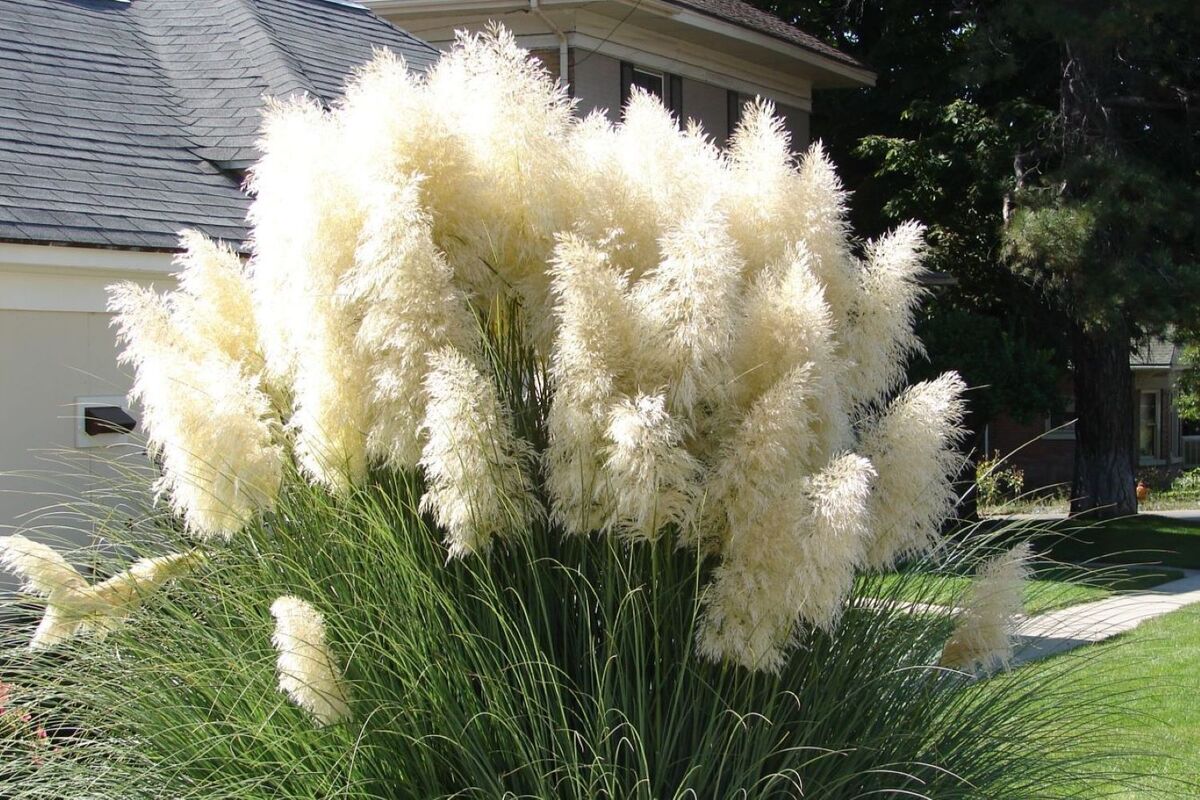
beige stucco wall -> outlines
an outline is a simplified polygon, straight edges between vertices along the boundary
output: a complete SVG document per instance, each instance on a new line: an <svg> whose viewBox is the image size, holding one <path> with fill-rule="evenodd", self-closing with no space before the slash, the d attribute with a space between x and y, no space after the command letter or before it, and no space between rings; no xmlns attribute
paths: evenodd
<svg viewBox="0 0 1200 800"><path fill-rule="evenodd" d="M117 364L115 342L106 313L5 310L0 312L0 417L6 421L0 428L0 524L21 528L48 524L56 534L65 535L80 544L86 544L91 531L85 520L71 518L53 507L75 502L113 473L109 461L132 447L76 447L77 397L125 396L130 383ZM95 440L119 441L124 437L108 434Z"/></svg>
<svg viewBox="0 0 1200 800"><path fill-rule="evenodd" d="M131 468L146 470L148 465L137 438L105 433L92 438L76 431L80 423L78 398L105 398L126 408L130 381L126 369L117 364L116 341L105 306L108 285L119 280L132 280L159 288L169 287L170 254L0 244L0 421L0 534L22 532L43 540L80 545L92 544L92 518L101 513L121 512L121 494L145 497L146 473L139 488L113 493L118 472ZM0 589L13 587L12 579L0 574ZM84 507L91 502L100 504L90 514ZM138 408L129 408L135 418L141 417Z"/></svg>
<svg viewBox="0 0 1200 800"><path fill-rule="evenodd" d="M801 151L806 150L811 140L810 120L811 114L806 111L782 104L777 104L777 111L784 120L785 126L791 135L793 151Z"/></svg>

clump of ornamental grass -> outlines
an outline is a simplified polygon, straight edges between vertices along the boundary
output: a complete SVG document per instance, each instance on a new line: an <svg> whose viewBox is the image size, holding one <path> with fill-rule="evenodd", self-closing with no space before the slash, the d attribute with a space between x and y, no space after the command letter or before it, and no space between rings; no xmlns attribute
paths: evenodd
<svg viewBox="0 0 1200 800"><path fill-rule="evenodd" d="M122 545L91 579L27 539L6 539L3 560L47 600L39 610L50 651L10 657L13 680L45 700L59 749L15 788L16 796L355 798L1038 797L1073 780L1096 796L1094 757L1111 729L1103 709L1056 678L1015 684L973 679L971 665L1004 663L1009 603L927 609L870 588L900 562L1003 559L991 538L949 541L939 533L952 504L964 384L953 374L904 388L905 361L921 351L911 327L920 295L921 228L913 222L859 248L848 233L844 192L819 145L797 158L769 102L750 105L727 152L692 124L682 128L653 97L635 93L620 124L574 116L570 100L505 33L464 37L424 76L385 53L363 69L331 112L303 99L274 104L264 125L263 157L251 173L253 256L245 265L227 249L187 233L178 289L164 296L123 285L112 305L157 465L156 502L100 525L104 538Z"/></svg>
<svg viewBox="0 0 1200 800"><path fill-rule="evenodd" d="M33 765L24 741L13 745L11 797L398 798L452 797L617 798L911 796L937 798L1101 797L1130 780L1110 758L1124 723L1121 699L1133 691L1127 676L1113 675L1104 696L1079 688L1074 675L1092 665L995 677L937 663L972 609L939 606L950 581L1008 558L1022 530L978 531L908 564L902 573L860 573L834 626L798 629L795 649L776 675L708 659L696 647L711 559L663 540L633 543L605 537L566 537L546 522L535 523L522 537L494 542L488 559L447 559L442 529L419 510L423 484L411 476L383 475L339 500L295 474L285 477L273 519L255 522L144 601L142 609L101 638L85 633L63 648L27 651L34 620L6 636L5 680L34 710L33 724L50 732ZM191 542L164 508L148 506L128 530L110 530L110 540L167 553ZM119 553L97 564L101 575L121 570L128 557Z"/></svg>

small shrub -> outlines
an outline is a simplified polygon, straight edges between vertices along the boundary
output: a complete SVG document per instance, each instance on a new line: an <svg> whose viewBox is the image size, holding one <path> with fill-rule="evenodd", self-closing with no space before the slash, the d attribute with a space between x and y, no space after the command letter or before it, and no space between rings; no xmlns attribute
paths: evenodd
<svg viewBox="0 0 1200 800"><path fill-rule="evenodd" d="M1169 492L1174 495L1179 495L1200 496L1200 468L1196 468L1182 472L1174 478L1169 487Z"/></svg>
<svg viewBox="0 0 1200 800"><path fill-rule="evenodd" d="M1000 506L1021 496L1024 486L1024 471L1013 464L1006 464L1006 460L997 450L991 458L983 458L976 464L976 482L979 503L986 507Z"/></svg>

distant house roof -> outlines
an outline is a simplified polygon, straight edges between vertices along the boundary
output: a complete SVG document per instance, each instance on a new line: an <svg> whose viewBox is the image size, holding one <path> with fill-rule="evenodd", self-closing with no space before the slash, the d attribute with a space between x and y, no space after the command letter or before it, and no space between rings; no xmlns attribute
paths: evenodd
<svg viewBox="0 0 1200 800"><path fill-rule="evenodd" d="M437 56L432 47L345 0L0 0L0 241L175 250L177 231L188 226L237 244L245 240L248 200L240 189L243 170L254 160L263 97L306 93L329 103L338 95L351 69L370 58L375 47L388 47L422 70Z"/></svg>
<svg viewBox="0 0 1200 800"><path fill-rule="evenodd" d="M1153 338L1134 343L1130 356L1130 365L1134 367L1168 369L1176 366L1177 346L1172 342L1157 338Z"/></svg>
<svg viewBox="0 0 1200 800"><path fill-rule="evenodd" d="M779 17L740 0L667 0L672 4L692 9L752 30L769 35L854 67L870 69L865 65L851 56L790 24Z"/></svg>

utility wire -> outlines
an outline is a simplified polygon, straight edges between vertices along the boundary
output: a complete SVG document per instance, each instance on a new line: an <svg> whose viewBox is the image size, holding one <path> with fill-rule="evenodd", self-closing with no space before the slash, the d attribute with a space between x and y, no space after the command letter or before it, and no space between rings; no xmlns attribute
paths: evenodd
<svg viewBox="0 0 1200 800"><path fill-rule="evenodd" d="M596 47L587 51L587 55L582 58L575 61L575 67L585 62L610 40L617 30L624 25L634 12L636 12L642 3L642 0L637 0L630 9L614 26Z"/></svg>

